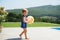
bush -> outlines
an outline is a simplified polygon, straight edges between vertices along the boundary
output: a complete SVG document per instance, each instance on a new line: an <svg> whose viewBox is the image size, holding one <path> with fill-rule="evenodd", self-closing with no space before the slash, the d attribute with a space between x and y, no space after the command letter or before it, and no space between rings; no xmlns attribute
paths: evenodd
<svg viewBox="0 0 60 40"><path fill-rule="evenodd" d="M13 12L9 12L9 14L7 16L6 21L9 22L20 22L21 20L21 14L17 14Z"/></svg>

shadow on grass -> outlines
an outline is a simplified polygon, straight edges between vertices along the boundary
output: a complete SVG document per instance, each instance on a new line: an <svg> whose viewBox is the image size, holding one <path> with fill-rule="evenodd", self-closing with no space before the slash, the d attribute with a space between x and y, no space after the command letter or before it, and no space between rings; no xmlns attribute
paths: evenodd
<svg viewBox="0 0 60 40"><path fill-rule="evenodd" d="M9 39L5 39L8 40L25 40L22 38L11 38Z"/></svg>

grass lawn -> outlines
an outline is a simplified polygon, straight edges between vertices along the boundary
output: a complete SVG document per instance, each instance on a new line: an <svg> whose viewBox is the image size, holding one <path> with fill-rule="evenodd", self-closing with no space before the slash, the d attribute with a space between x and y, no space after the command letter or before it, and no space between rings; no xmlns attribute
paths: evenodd
<svg viewBox="0 0 60 40"><path fill-rule="evenodd" d="M58 27L56 26L60 27L60 24L49 23L39 22L35 22L32 24L28 24L28 27L56 27L54 26ZM18 27L22 24L19 22L4 22L1 24L5 27Z"/></svg>

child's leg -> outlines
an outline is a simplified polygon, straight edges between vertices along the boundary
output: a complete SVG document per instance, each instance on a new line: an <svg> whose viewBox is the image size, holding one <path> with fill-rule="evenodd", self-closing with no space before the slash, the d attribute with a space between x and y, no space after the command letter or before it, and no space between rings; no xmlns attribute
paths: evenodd
<svg viewBox="0 0 60 40"><path fill-rule="evenodd" d="M27 29L25 28L23 28L23 32L19 35L21 37L23 34L24 32L25 38L26 40L27 38Z"/></svg>
<svg viewBox="0 0 60 40"><path fill-rule="evenodd" d="M27 39L27 29L25 27L24 30L25 39Z"/></svg>
<svg viewBox="0 0 60 40"><path fill-rule="evenodd" d="M21 37L23 35L24 31L19 35Z"/></svg>

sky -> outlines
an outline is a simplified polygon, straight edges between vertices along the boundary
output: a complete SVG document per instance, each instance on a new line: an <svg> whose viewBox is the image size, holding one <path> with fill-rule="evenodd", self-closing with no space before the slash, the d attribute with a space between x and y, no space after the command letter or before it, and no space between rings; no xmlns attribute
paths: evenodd
<svg viewBox="0 0 60 40"><path fill-rule="evenodd" d="M60 5L60 0L0 0L0 6L5 7L5 9L18 9L19 7L19 9L23 8L27 8L39 6L50 5Z"/></svg>

